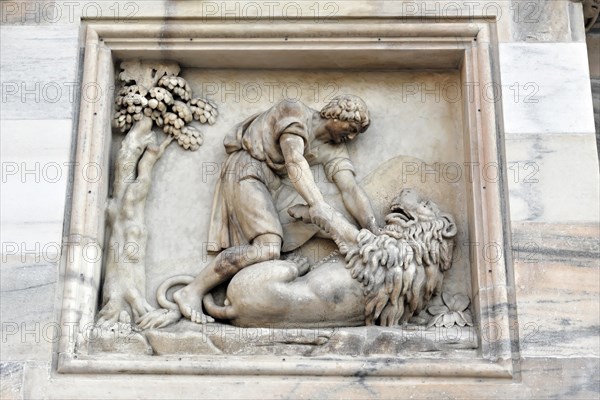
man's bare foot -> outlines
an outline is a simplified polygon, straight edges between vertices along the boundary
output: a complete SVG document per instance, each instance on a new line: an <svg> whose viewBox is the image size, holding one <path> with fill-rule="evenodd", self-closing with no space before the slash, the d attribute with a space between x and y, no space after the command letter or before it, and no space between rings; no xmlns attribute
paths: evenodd
<svg viewBox="0 0 600 400"><path fill-rule="evenodd" d="M183 316L198 324L203 324L211 322L214 322L214 318L204 314L202 311L202 301L203 295L194 290L188 286L186 286L173 294L173 299L178 305Z"/></svg>

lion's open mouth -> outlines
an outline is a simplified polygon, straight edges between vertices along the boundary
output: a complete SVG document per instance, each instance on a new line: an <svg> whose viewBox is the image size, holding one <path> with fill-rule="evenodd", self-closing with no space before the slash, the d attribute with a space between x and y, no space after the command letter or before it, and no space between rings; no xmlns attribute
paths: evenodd
<svg viewBox="0 0 600 400"><path fill-rule="evenodd" d="M392 205L390 214L388 214L388 218L393 219L398 218L404 221L407 221L414 220L414 217L408 212L400 205Z"/></svg>
<svg viewBox="0 0 600 400"><path fill-rule="evenodd" d="M386 225L385 229L389 234L389 231L398 232L402 232L409 226L417 223L415 219L412 215L401 208L392 208L392 212L386 215L385 220Z"/></svg>

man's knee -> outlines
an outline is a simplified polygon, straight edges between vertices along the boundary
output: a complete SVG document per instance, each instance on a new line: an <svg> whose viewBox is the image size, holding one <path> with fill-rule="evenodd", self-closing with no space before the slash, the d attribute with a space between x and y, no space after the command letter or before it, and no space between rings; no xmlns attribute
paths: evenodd
<svg viewBox="0 0 600 400"><path fill-rule="evenodd" d="M276 239L270 242L265 240L258 241L252 244L254 245L234 247L224 250L218 257L215 263L215 272L220 275L226 277L230 277L234 275L240 270L250 265L266 261L276 260L280 258L281 242L277 236Z"/></svg>
<svg viewBox="0 0 600 400"><path fill-rule="evenodd" d="M249 254L249 258L253 258L255 263L267 261L276 260L280 258L281 246L281 237L274 235L263 235L253 242L252 248L253 248L252 254Z"/></svg>
<svg viewBox="0 0 600 400"><path fill-rule="evenodd" d="M280 258L280 252L281 246L279 245L275 246L271 245L266 246L265 245L258 247L258 257L257 262L260 262L276 260Z"/></svg>
<svg viewBox="0 0 600 400"><path fill-rule="evenodd" d="M267 261L275 260L280 258L280 245L275 245L255 244L249 248L245 255L246 260L250 264L254 264Z"/></svg>
<svg viewBox="0 0 600 400"><path fill-rule="evenodd" d="M220 276L226 278L230 278L242 268L242 258L236 254L235 249L231 248L223 251L219 255L215 261L214 268L215 273Z"/></svg>

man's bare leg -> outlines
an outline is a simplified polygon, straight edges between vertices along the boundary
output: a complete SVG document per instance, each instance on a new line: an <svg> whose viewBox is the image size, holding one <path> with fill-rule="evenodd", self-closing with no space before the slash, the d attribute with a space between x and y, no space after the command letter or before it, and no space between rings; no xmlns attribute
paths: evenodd
<svg viewBox="0 0 600 400"><path fill-rule="evenodd" d="M173 294L174 301L179 305L182 315L196 323L214 322L213 318L204 314L202 310L202 300L205 294L218 285L229 280L239 271L248 266L261 262L279 259L282 241L280 236L272 234L265 234L255 238L251 245L232 247L221 252L214 261L202 270L191 283Z"/></svg>

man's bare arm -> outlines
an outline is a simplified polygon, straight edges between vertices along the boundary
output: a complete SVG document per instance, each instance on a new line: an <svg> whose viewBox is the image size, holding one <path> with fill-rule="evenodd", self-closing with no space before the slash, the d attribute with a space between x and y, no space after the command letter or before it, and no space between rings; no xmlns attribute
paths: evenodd
<svg viewBox="0 0 600 400"><path fill-rule="evenodd" d="M353 173L347 170L343 170L336 173L332 178L340 191L344 205L350 214L358 221L362 228L368 229L375 233L379 230L375 215L368 197L364 191L357 183Z"/></svg>
<svg viewBox="0 0 600 400"><path fill-rule="evenodd" d="M289 177L297 192L302 196L309 206L313 206L324 202L323 197L315 182L309 165L304 156L304 141L300 136L293 134L283 134L280 138L280 144L284 158Z"/></svg>

